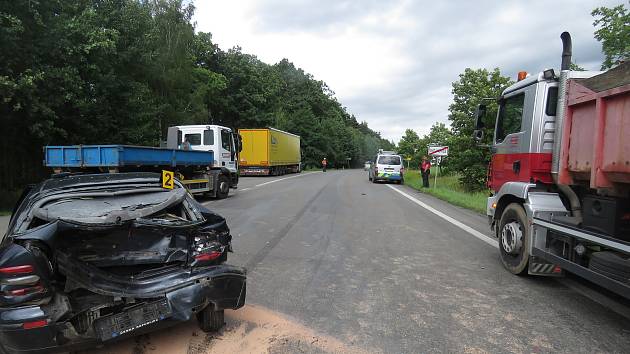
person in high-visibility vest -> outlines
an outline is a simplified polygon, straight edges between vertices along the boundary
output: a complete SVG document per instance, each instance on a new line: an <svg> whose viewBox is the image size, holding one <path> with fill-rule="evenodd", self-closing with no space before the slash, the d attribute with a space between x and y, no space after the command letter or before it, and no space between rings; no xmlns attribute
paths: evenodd
<svg viewBox="0 0 630 354"><path fill-rule="evenodd" d="M323 172L326 172L327 164L327 160L328 159L324 158L321 163L322 165Z"/></svg>
<svg viewBox="0 0 630 354"><path fill-rule="evenodd" d="M422 162L420 166L420 170L422 177L423 183L423 187L425 188L429 188L429 181L431 164L429 161L427 156L423 156Z"/></svg>

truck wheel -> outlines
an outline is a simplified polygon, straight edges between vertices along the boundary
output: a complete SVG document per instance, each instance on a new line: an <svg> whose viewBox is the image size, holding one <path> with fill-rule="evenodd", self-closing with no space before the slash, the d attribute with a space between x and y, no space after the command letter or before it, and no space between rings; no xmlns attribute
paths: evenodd
<svg viewBox="0 0 630 354"><path fill-rule="evenodd" d="M501 260L505 268L514 274L521 275L526 273L529 257L529 247L531 239L527 225L527 217L525 211L521 205L517 203L511 203L504 209L498 226L499 240L499 247Z"/></svg>
<svg viewBox="0 0 630 354"><path fill-rule="evenodd" d="M229 187L229 179L224 175L220 175L218 178L216 195L218 199L223 199L228 197L230 185Z"/></svg>
<svg viewBox="0 0 630 354"><path fill-rule="evenodd" d="M224 311L223 309L216 311L214 310L212 305L208 305L208 306L198 313L197 314L197 318L200 329L205 332L215 332L221 329L225 323L224 322Z"/></svg>

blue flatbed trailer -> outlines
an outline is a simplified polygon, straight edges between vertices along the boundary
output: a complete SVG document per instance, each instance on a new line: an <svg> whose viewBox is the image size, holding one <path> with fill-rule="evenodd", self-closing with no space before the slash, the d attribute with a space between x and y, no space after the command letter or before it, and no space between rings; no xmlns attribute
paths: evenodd
<svg viewBox="0 0 630 354"><path fill-rule="evenodd" d="M52 168L54 172L73 171L119 172L128 171L150 171L169 170L177 172L184 178L180 181L194 194L204 194L220 198L227 197L230 186L229 171L223 167L214 167L215 160L213 151L185 150L125 145L72 145L68 146L44 146L44 166Z"/></svg>
<svg viewBox="0 0 630 354"><path fill-rule="evenodd" d="M44 146L44 166L60 169L103 168L107 169L127 167L140 167L144 166L165 167L211 166L214 160L214 153L210 151L180 150L140 146L118 145L73 145L69 146Z"/></svg>

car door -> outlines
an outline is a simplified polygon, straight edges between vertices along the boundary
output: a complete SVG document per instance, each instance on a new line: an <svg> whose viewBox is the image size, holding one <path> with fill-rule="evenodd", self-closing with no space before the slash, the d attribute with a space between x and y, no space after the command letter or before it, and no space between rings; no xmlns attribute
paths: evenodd
<svg viewBox="0 0 630 354"><path fill-rule="evenodd" d="M221 160L221 166L225 167L232 172L236 172L236 155L232 132L226 129L221 129L220 132L221 144L220 148Z"/></svg>

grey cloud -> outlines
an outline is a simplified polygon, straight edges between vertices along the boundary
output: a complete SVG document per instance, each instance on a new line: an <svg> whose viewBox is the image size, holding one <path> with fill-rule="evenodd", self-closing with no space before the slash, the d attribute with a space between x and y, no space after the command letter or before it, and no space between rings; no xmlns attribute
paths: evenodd
<svg viewBox="0 0 630 354"><path fill-rule="evenodd" d="M260 30L273 32L278 31L326 31L349 24L371 13L382 11L390 6L391 2L379 0L364 0L360 1L338 0L295 0L291 1L273 0L265 0L257 3L252 13L257 15L257 24Z"/></svg>
<svg viewBox="0 0 630 354"><path fill-rule="evenodd" d="M500 68L503 74L514 78L517 71L525 70L534 73L546 68L559 66L561 46L559 36L562 31L569 30L574 38L574 61L588 69L598 70L602 59L601 46L593 37L591 10L596 6L616 6L620 1L590 1L577 3L569 0L555 1L476 1L436 2L432 3L399 1L324 1L304 0L287 3L276 0L267 0L256 5L256 30L267 33L297 31L330 35L332 29L352 27L361 32L402 43L402 54L413 64L403 72L388 79L387 84L346 94L338 99L360 120L365 120L376 130L380 130L385 137L397 140L407 127L425 132L436 121L447 122L448 107L452 98L450 92L451 84L465 68ZM405 6L404 17L412 22L412 27L399 27L362 21L365 17L386 12L397 6Z"/></svg>

